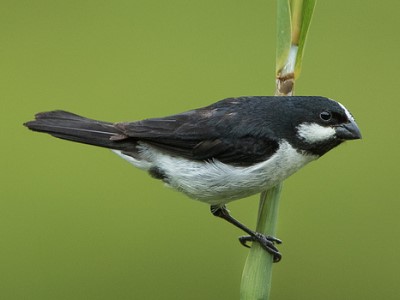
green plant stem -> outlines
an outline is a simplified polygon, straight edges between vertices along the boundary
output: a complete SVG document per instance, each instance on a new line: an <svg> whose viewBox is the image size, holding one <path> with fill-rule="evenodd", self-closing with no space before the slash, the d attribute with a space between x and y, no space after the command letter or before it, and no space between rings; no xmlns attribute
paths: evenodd
<svg viewBox="0 0 400 300"><path fill-rule="evenodd" d="M308 30L315 5L316 0L277 0L277 44L276 67L276 88L275 95L280 96L292 96L294 92L294 86L295 80L299 75L301 68L302 56ZM257 243L253 243L245 264L242 276L240 295L240 300L265 300L269 299L271 287L273 258ZM256 231L271 236L275 236L278 214L279 201L282 184L278 184L261 194L260 199L258 218Z"/></svg>
<svg viewBox="0 0 400 300"><path fill-rule="evenodd" d="M257 243L253 243L248 256L246 262L242 277L240 299L243 300L268 299L271 287L272 272L273 258ZM262 193L260 197L259 211L256 230L261 233L274 236L276 230L280 192L281 192L282 184L280 184Z"/></svg>

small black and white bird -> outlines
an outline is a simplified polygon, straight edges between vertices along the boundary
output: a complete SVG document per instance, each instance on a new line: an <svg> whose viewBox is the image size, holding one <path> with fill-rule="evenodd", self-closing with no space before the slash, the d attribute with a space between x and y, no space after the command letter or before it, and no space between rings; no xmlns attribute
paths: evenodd
<svg viewBox="0 0 400 300"><path fill-rule="evenodd" d="M320 157L346 140L360 139L361 135L355 120L347 109L339 103L324 97L314 96L295 96L287 97L265 96L248 96L250 97L227 98L209 106L162 118L154 118L131 122L113 123L93 120L60 110L38 113L35 120L23 124L31 130L48 133L58 138L108 148L137 167L148 172L151 176L164 182L169 186L193 198L209 204L214 215L223 218L246 232L250 235L239 240L244 244L248 241L257 241L274 256L274 261L280 261L281 255L273 243L281 243L278 239L255 232L246 227L230 216L225 206L228 202L262 192L278 184L310 162Z"/></svg>

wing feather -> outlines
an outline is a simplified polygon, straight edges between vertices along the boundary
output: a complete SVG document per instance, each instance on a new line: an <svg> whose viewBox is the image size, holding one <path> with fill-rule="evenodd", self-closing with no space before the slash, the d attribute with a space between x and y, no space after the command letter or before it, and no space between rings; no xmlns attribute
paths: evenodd
<svg viewBox="0 0 400 300"><path fill-rule="evenodd" d="M263 125L242 116L235 104L243 104L235 98L221 101L207 107L163 118L146 119L141 121L115 124L127 137L133 138L159 148L172 154L196 160L209 160L216 159L222 162L237 165L249 165L260 162L273 155L278 147L278 141L261 135L256 128Z"/></svg>

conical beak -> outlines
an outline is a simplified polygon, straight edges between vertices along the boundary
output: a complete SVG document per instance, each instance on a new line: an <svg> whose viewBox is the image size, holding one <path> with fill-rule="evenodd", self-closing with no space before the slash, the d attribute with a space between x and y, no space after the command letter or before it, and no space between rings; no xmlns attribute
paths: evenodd
<svg viewBox="0 0 400 300"><path fill-rule="evenodd" d="M354 121L351 121L351 122L338 126L335 128L336 132L336 136L338 139L347 140L361 139L362 137L361 133L357 125Z"/></svg>

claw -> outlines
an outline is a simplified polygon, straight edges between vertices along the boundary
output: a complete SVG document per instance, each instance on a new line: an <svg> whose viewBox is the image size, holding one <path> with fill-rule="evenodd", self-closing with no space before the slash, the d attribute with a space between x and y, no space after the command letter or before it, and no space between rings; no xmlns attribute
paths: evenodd
<svg viewBox="0 0 400 300"><path fill-rule="evenodd" d="M246 243L250 241L252 242L256 241L268 252L273 256L273 262L279 262L282 256L279 252L279 250L275 247L274 243L278 244L282 244L282 241L274 237L261 234L250 229L235 219L230 215L228 210L227 210L225 205L219 206L213 204L210 208L213 215L221 218L225 220L244 231L250 235L248 236L244 236L239 238L240 243L244 246L250 248Z"/></svg>
<svg viewBox="0 0 400 300"><path fill-rule="evenodd" d="M255 240L250 236L241 236L237 239L239 239L239 241L244 247L251 248L250 246L246 244L247 242Z"/></svg>
<svg viewBox="0 0 400 300"><path fill-rule="evenodd" d="M259 233L255 233L255 236L243 236L239 237L239 240L242 245L248 248L251 246L247 245L247 242L255 242L253 241L259 242L262 247L273 256L273 262L275 263L280 261L282 257L282 256L277 248L275 247L274 243L281 244L282 242L281 240L271 236L264 235Z"/></svg>

